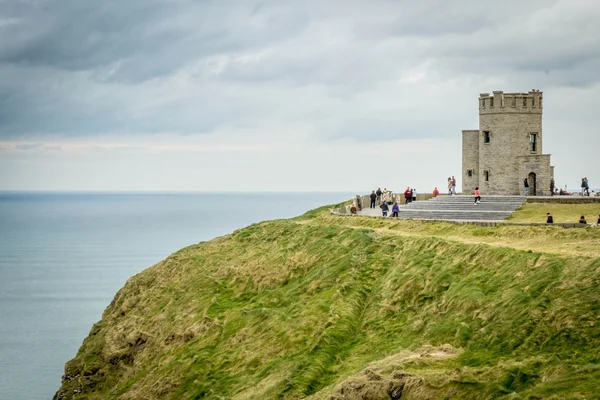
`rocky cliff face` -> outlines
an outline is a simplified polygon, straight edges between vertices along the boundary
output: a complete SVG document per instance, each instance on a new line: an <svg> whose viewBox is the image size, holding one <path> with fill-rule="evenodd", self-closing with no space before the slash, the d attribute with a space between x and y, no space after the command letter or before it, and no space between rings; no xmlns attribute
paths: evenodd
<svg viewBox="0 0 600 400"><path fill-rule="evenodd" d="M56 400L85 399L367 399L493 398L515 393L512 398L591 398L600 391L600 329L597 322L600 314L599 255L561 255L523 250L527 237L555 239L554 228L485 228L413 222L333 217L314 212L303 218L257 224L221 238L185 248L129 280L107 308L101 321L94 325L74 359L68 362ZM600 240L600 232L573 230L572 246ZM510 247L516 234L524 238L518 249ZM478 239L494 236L495 245L482 245ZM446 237L454 230L460 230L462 239Z"/></svg>

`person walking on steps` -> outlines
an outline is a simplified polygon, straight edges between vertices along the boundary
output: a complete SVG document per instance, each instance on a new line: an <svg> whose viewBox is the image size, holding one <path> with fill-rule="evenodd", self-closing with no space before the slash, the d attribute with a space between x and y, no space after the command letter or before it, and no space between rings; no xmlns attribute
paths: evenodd
<svg viewBox="0 0 600 400"><path fill-rule="evenodd" d="M383 217L387 217L388 211L389 211L389 207L387 203L385 202L383 202L380 206L381 210L382 208L382 213Z"/></svg>
<svg viewBox="0 0 600 400"><path fill-rule="evenodd" d="M552 215L548 212L547 214L546 212L546 219L547 217L546 224L552 224L554 223Z"/></svg>
<svg viewBox="0 0 600 400"><path fill-rule="evenodd" d="M399 206L397 202L395 202L392 208L392 217L399 217L399 210L400 212Z"/></svg>
<svg viewBox="0 0 600 400"><path fill-rule="evenodd" d="M375 191L372 191L371 195L370 196L370 200L371 200L370 204L370 208L374 209L375 207L376 202L377 198Z"/></svg>
<svg viewBox="0 0 600 400"><path fill-rule="evenodd" d="M527 177L526 179L525 177L524 182L525 196L528 196L529 192L529 185Z"/></svg>
<svg viewBox="0 0 600 400"><path fill-rule="evenodd" d="M474 205L478 205L481 200L479 189L477 186L474 191Z"/></svg>
<svg viewBox="0 0 600 400"><path fill-rule="evenodd" d="M452 195L456 195L456 180L454 176L452 176L451 184L452 186Z"/></svg>

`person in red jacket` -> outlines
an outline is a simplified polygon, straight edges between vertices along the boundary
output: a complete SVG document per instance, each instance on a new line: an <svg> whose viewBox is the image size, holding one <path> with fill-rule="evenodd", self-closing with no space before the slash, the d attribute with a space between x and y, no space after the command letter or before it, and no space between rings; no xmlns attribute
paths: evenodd
<svg viewBox="0 0 600 400"><path fill-rule="evenodd" d="M439 196L440 193L438 189L436 188L438 187L435 187L432 194L434 198L438 196Z"/></svg>
<svg viewBox="0 0 600 400"><path fill-rule="evenodd" d="M410 188L409 186L406 191L404 193L405 200L405 204L407 204L411 201L412 195Z"/></svg>
<svg viewBox="0 0 600 400"><path fill-rule="evenodd" d="M476 205L481 201L480 192L479 194L479 189L477 186L474 191L475 201L474 200L474 205Z"/></svg>

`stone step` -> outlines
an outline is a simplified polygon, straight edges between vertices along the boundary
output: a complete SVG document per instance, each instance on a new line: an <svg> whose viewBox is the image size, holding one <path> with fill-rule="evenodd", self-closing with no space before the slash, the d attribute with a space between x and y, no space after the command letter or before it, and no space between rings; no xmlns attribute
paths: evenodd
<svg viewBox="0 0 600 400"><path fill-rule="evenodd" d="M487 221L494 220L503 220L509 217L511 213L461 213L457 214L447 213L402 213L402 212L398 215L402 218L413 219L437 219L460 220L483 220Z"/></svg>
<svg viewBox="0 0 600 400"><path fill-rule="evenodd" d="M489 201L500 202L524 202L526 199L526 197L520 196L489 196L481 195L482 199L488 199ZM472 200L475 197L472 195L470 196L446 196L433 198L426 201L443 202L456 202Z"/></svg>
<svg viewBox="0 0 600 400"><path fill-rule="evenodd" d="M416 204L414 203L406 205L400 205L400 209L411 209L416 210L420 209L441 210L461 210L468 209L473 207L477 207L481 209L487 209L503 211L508 210L513 211L520 207L520 204L516 205L500 205L485 203L480 203L476 205L472 202L464 204L450 204L452 205L444 204L429 203L421 204Z"/></svg>

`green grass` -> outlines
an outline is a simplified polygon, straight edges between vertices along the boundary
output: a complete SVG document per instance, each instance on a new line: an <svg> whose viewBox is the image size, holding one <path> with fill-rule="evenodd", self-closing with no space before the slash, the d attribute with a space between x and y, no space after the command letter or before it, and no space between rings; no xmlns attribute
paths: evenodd
<svg viewBox="0 0 600 400"><path fill-rule="evenodd" d="M588 224L595 224L600 214L600 203L570 204L534 203L525 203L521 208L511 215L509 220L515 222L527 222L546 223L546 213L549 212L553 215L555 223L577 223L582 215L586 217Z"/></svg>
<svg viewBox="0 0 600 400"><path fill-rule="evenodd" d="M386 388L403 388L402 399L454 398L467 399L508 398L591 398L600 392L600 294L600 255L585 244L599 239L597 230L519 227L486 228L435 223L329 216L324 208L299 218L256 224L220 238L183 249L129 280L116 296L68 366L59 394L61 399L352 399L356 398L389 399ZM527 248L531 243L570 241L572 252L564 253Z"/></svg>

